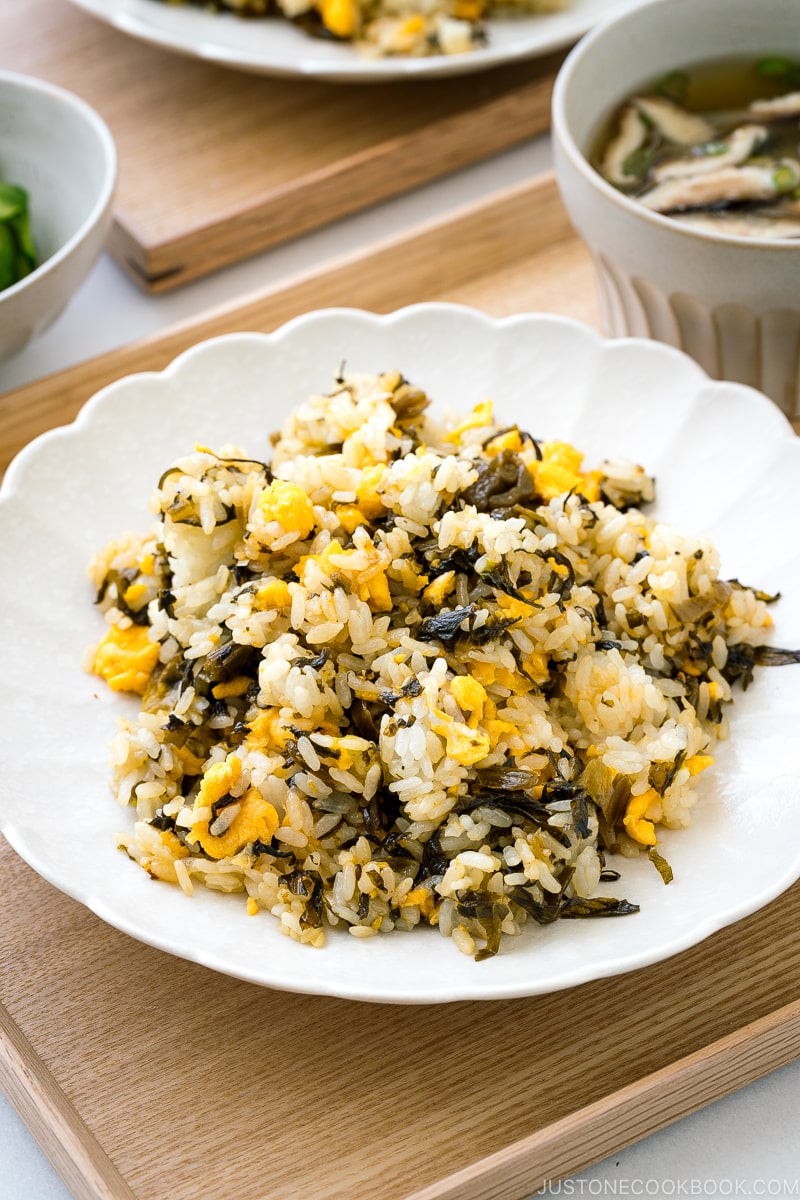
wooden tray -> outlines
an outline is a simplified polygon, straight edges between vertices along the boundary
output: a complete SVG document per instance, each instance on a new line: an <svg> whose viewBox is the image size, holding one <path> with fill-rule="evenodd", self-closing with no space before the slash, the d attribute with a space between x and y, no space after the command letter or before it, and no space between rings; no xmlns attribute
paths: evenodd
<svg viewBox="0 0 800 1200"><path fill-rule="evenodd" d="M110 250L135 279L151 291L166 290L516 144L548 128L552 83L563 55L459 78L361 86L263 78L180 57L141 43L93 19L64 0L28 0L0 5L0 66L48 79L82 96L105 118L116 140L120 162L120 181Z"/></svg>
<svg viewBox="0 0 800 1200"><path fill-rule="evenodd" d="M287 1200L348 1200L365 1190L386 1200L523 1200L545 1183L567 1175L783 1064L800 1053L800 884L760 912L663 964L545 998L407 1009L277 993L214 974L128 939L46 884L0 842L3 918L0 927L0 1083L79 1200ZM269 329L303 310L340 302L384 311L418 299L466 301L496 314L540 308L594 320L594 285L588 256L571 233L549 176L452 219L184 326L0 398L0 441L4 459L33 434L72 417L80 403L100 385L129 370L157 368L197 339L237 328Z"/></svg>

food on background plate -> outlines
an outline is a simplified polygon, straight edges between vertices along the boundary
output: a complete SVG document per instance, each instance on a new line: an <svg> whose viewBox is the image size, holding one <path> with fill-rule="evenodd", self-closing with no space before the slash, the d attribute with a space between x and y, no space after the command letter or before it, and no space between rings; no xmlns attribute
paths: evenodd
<svg viewBox="0 0 800 1200"><path fill-rule="evenodd" d="M655 212L666 214L690 228L751 238L800 238L800 63L778 56L757 60L711 62L676 71L627 99L605 126L591 159L609 182Z"/></svg>
<svg viewBox="0 0 800 1200"><path fill-rule="evenodd" d="M689 825L697 777L713 764L713 743L727 735L733 684L750 682L756 665L800 661L800 655L762 645L774 597L719 578L717 553L702 537L686 536L642 514L655 486L641 467L615 460L587 470L577 449L495 421L492 401L482 400L466 416L430 417L426 393L396 373L339 376L330 395L313 396L285 420L268 465L235 446L203 447L167 467L150 501L157 527L110 543L89 569L109 629L85 662L113 688L140 696L139 716L121 720L111 751L114 789L120 803L137 809L134 830L122 837L122 848L156 880L238 894L251 916L270 912L286 935L319 947L331 925L362 938L433 924L463 952L485 959L526 923L632 914L638 908L600 886L619 879L610 857L647 855L667 883L672 873L659 848L661 830Z"/></svg>
<svg viewBox="0 0 800 1200"><path fill-rule="evenodd" d="M33 271L37 265L36 253L30 230L27 193L23 188L0 180L0 291L17 283Z"/></svg>
<svg viewBox="0 0 800 1200"><path fill-rule="evenodd" d="M232 12L244 17L282 16L290 19L312 35L354 43L365 54L373 56L425 56L463 53L486 45L486 34L481 22L489 16L519 13L536 14L559 11L568 5L568 0L462 0L321 0L218 0L211 6L215 11ZM209 7L204 0L186 0L186 2Z"/></svg>

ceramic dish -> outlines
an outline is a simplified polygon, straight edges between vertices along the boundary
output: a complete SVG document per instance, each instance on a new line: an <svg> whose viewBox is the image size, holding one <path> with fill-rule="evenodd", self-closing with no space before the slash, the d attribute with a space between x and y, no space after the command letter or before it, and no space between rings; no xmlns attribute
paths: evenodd
<svg viewBox="0 0 800 1200"><path fill-rule="evenodd" d="M80 98L49 83L24 75L0 70L0 178L27 190L31 227L38 265L30 274L0 292L0 360L19 352L31 339L45 330L64 309L101 253L112 222L112 207L117 178L117 156L113 137L99 115Z"/></svg>
<svg viewBox="0 0 800 1200"><path fill-rule="evenodd" d="M39 437L18 456L7 475L0 503L0 575L5 583L0 607L6 711L0 730L0 829L33 869L117 928L151 945L232 975L276 988L374 1001L420 1003L538 994L638 968L675 954L769 902L800 876L800 802L797 795L796 729L800 716L800 667L764 669L733 705L731 741L718 746L716 765L702 776L692 829L663 837L676 880L666 888L649 862L621 860L622 881L601 887L641 904L640 915L612 921L561 922L507 939L497 957L477 964L431 929L361 941L334 930L320 951L291 942L266 916L249 920L237 899L199 890L190 900L177 887L155 883L116 848L118 835L133 823L133 811L118 809L108 788L107 748L118 714L137 710L80 669L83 650L103 633L84 568L93 552L122 530L149 528L146 499L171 457L203 444L237 441L250 454L268 455L268 438L288 409L314 391L328 390L343 358L352 370L400 369L442 404L465 406L492 395L499 420L518 421L538 435L571 438L594 460L620 453L642 462L658 477L657 515L686 532L707 532L720 549L724 575L785 595L775 608L774 645L800 646L800 568L795 515L800 446L780 412L762 395L737 385L712 383L686 355L650 341L608 342L581 324L551 316L521 316L498 321L459 306L419 305L384 318L353 310L329 310L300 317L271 335L235 334L189 350L161 374L141 374L114 383L90 401L76 423Z"/></svg>
<svg viewBox="0 0 800 1200"><path fill-rule="evenodd" d="M368 82L424 76L430 78L464 74L544 54L569 45L604 18L635 8L643 0L573 0L566 11L550 15L492 19L486 23L489 45L471 53L437 57L365 59L350 45L313 39L286 20L243 20L230 14L216 14L196 8L147 0L73 0L79 7L131 35L165 49L213 61L221 65L269 75L314 77L336 82Z"/></svg>
<svg viewBox="0 0 800 1200"><path fill-rule="evenodd" d="M800 24L795 0L704 0L653 0L596 29L573 50L560 71L553 94L553 150L559 186L569 217L591 252L597 272L604 331L612 335L649 336L684 349L712 376L749 384L765 392L792 418L800 417L800 307L797 284L800 267L800 239L754 239L728 234L723 225L712 231L700 231L649 209L610 185L589 162L588 155L602 121L632 92L676 69L714 60L750 60L777 53L800 58Z"/></svg>

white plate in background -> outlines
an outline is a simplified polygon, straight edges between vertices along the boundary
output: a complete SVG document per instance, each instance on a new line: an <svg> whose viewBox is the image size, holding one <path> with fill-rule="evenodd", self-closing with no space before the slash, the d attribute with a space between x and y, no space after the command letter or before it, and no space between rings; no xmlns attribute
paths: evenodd
<svg viewBox="0 0 800 1200"><path fill-rule="evenodd" d="M418 57L365 58L350 44L313 38L283 18L241 18L231 13L216 13L187 4L166 3L162 0L72 0L77 6L126 33L165 49L211 61L221 65L260 74L317 78L333 82L377 82L407 78L455 76L542 55L574 43L599 22L639 6L644 0L572 0L567 9L555 14L517 15L485 21L489 45L461 55Z"/></svg>

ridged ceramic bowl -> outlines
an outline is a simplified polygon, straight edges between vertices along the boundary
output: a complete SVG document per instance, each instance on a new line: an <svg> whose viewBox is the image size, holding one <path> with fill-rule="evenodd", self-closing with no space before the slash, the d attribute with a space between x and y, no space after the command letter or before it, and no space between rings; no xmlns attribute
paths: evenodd
<svg viewBox="0 0 800 1200"><path fill-rule="evenodd" d="M772 54L800 58L800 14L794 0L655 0L593 30L570 54L558 75L553 98L554 151L559 187L570 218L592 253L598 276L604 333L653 337L687 351L712 377L742 382L764 390L790 417L800 417L800 240L757 241L721 233L701 233L647 209L606 182L586 158L601 122L633 91L663 74L712 59L753 59Z"/></svg>
<svg viewBox="0 0 800 1200"><path fill-rule="evenodd" d="M91 557L111 536L151 527L147 498L167 463L195 446L237 442L249 455L269 456L269 434L309 393L328 390L343 360L353 372L396 368L428 392L438 407L466 410L481 398L494 397L498 421L516 422L540 438L565 438L586 451L588 463L623 454L654 471L658 489L654 515L686 532L707 533L720 550L723 575L784 595L774 608L773 645L800 646L800 567L795 512L800 443L774 404L750 389L710 381L688 357L653 341L607 340L574 321L539 314L496 320L464 308L428 303L383 316L342 309L306 314L268 335L244 332L205 342L184 353L164 371L123 378L93 397L74 424L51 431L30 444L9 468L0 495L0 621L6 708L0 727L0 832L38 873L122 932L215 970L275 988L393 1003L496 999L545 993L645 966L677 953L768 903L800 876L800 802L797 783L797 729L800 722L800 665L764 669L733 705L730 740L719 744L713 769L702 773L691 829L664 832L663 851L676 875L667 888L646 858L621 861L622 882L602 885L641 905L640 914L617 921L561 921L546 927L529 925L493 958L477 964L430 928L360 941L334 928L320 951L288 940L267 914L250 920L236 898L198 888L192 899L167 883L156 883L117 848L135 813L119 808L110 792L108 749L119 716L136 716L137 700L110 691L80 667L85 650L105 629L85 569Z"/></svg>

